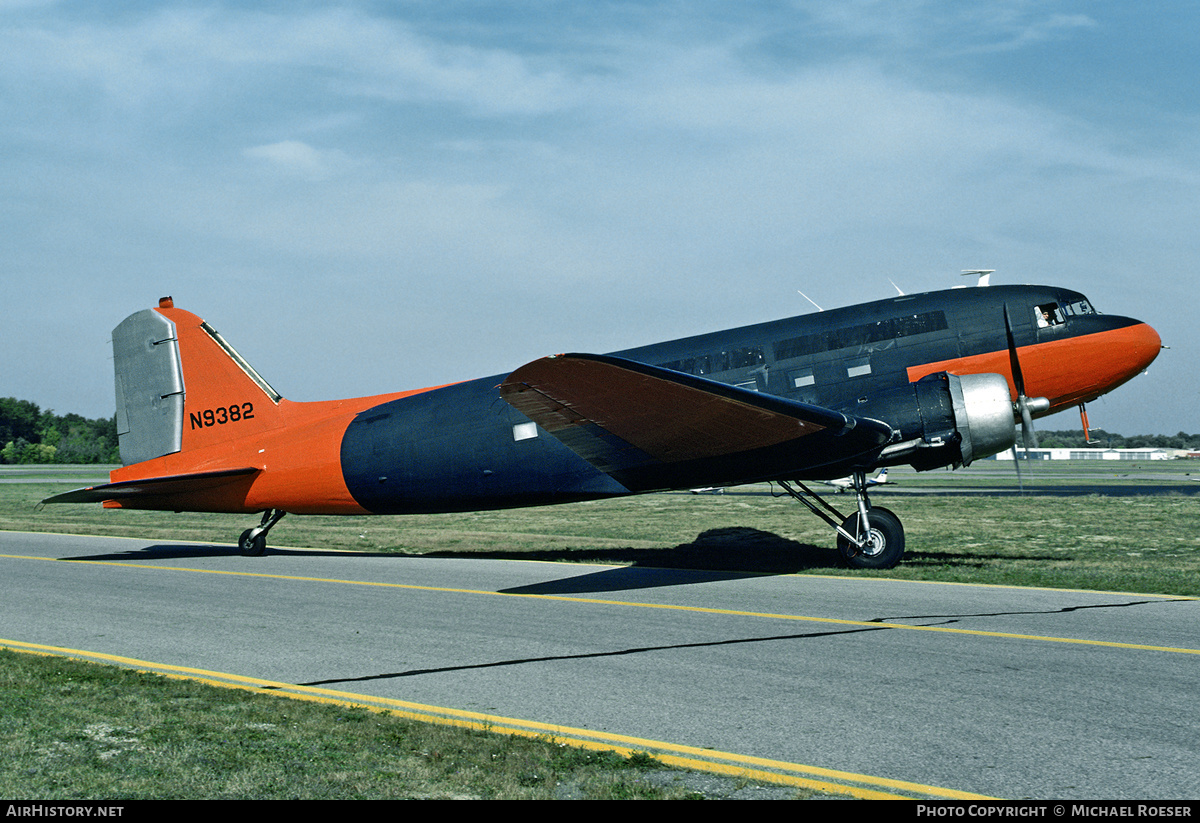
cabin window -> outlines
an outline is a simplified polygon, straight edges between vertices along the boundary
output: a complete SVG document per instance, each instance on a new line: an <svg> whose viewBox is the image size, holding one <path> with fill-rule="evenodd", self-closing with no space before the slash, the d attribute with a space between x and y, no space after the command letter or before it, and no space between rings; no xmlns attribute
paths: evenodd
<svg viewBox="0 0 1200 823"><path fill-rule="evenodd" d="M774 345L775 360L781 360L839 350L867 346L883 348L874 344L946 330L948 325L943 311L933 311L928 313L910 315L777 341Z"/></svg>
<svg viewBox="0 0 1200 823"><path fill-rule="evenodd" d="M869 360L862 358L857 358L849 361L847 365L847 371L848 377L857 377L871 374L871 366Z"/></svg>
<svg viewBox="0 0 1200 823"><path fill-rule="evenodd" d="M717 353L713 356L714 364L713 371L718 372L761 365L766 361L761 347L745 347Z"/></svg>
<svg viewBox="0 0 1200 823"><path fill-rule="evenodd" d="M892 322L896 338L909 337L945 330L949 327L943 311L934 311L927 313L896 318Z"/></svg>
<svg viewBox="0 0 1200 823"><path fill-rule="evenodd" d="M828 350L828 339L826 334L815 334L774 342L774 351L776 360L781 360L817 354Z"/></svg>
<svg viewBox="0 0 1200 823"><path fill-rule="evenodd" d="M754 346L713 353L659 364L660 367L689 374L704 375L736 369L762 365L767 361L762 348Z"/></svg>
<svg viewBox="0 0 1200 823"><path fill-rule="evenodd" d="M794 370L788 373L790 384L793 388L800 388L813 385L815 384L815 376L812 368L806 368L802 369Z"/></svg>
<svg viewBox="0 0 1200 823"><path fill-rule="evenodd" d="M658 364L662 368L668 369L689 374L700 375L704 375L712 372L711 359L709 356L700 356L687 358L680 360Z"/></svg>

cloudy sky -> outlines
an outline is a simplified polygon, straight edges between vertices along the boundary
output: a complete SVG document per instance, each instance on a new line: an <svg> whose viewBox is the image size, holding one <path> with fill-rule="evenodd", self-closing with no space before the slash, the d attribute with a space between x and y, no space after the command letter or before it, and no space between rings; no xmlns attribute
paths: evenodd
<svg viewBox="0 0 1200 823"><path fill-rule="evenodd" d="M996 268L993 283L1052 283L1084 291L1100 310L1150 321L1170 347L1143 377L1088 407L1093 425L1127 434L1200 432L1196 261L1200 256L1200 8L1190 2L872 0L757 2L555 0L363 2L71 2L0 0L0 394L91 417L113 414L110 331L123 317L168 295L218 328L284 395L297 401L370 394L501 373L549 352L605 351L812 311L798 289L826 308L894 295L961 285L961 269ZM1043 420L1042 429L1078 426L1076 414Z"/></svg>

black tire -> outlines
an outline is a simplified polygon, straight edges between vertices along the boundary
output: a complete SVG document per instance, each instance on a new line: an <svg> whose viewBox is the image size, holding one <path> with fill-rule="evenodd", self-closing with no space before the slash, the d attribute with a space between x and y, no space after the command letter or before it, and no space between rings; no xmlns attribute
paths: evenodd
<svg viewBox="0 0 1200 823"><path fill-rule="evenodd" d="M868 521L871 531L871 541L861 549L839 534L837 543L839 551L846 563L852 568L875 569L890 569L902 560L905 548L905 537L903 527L898 517L888 509L880 507L869 508ZM855 512L842 523L842 528L852 534L858 534L859 513Z"/></svg>
<svg viewBox="0 0 1200 823"><path fill-rule="evenodd" d="M248 529L241 534L238 543L239 552L244 556L260 556L265 553L266 543L266 535L262 533L253 538L253 529Z"/></svg>

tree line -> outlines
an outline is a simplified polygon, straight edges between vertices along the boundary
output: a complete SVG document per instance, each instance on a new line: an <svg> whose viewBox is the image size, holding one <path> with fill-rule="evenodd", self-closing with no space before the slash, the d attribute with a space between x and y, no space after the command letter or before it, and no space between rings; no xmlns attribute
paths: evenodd
<svg viewBox="0 0 1200 823"><path fill-rule="evenodd" d="M0 464L91 464L120 462L115 416L110 418L87 419L77 414L58 415L51 410L42 411L36 403L10 397L0 398Z"/></svg>
<svg viewBox="0 0 1200 823"><path fill-rule="evenodd" d="M1125 436L1094 428L1090 432L1090 442L1085 441L1082 429L1076 430L1046 431L1037 430L1038 445L1043 448L1070 448L1074 449L1103 448L1123 449L1144 448L1184 449L1192 451L1200 451L1200 433L1190 434L1181 431L1174 435L1143 435Z"/></svg>
<svg viewBox="0 0 1200 823"><path fill-rule="evenodd" d="M87 464L120 462L115 417L88 419L76 414L59 415L50 410L42 411L36 403L9 397L0 399L0 464ZM1091 431L1091 444L1085 442L1082 430L1038 431L1039 446L1046 448L1164 448L1200 451L1200 434L1189 434L1181 431L1174 435L1137 435L1129 437L1096 429Z"/></svg>

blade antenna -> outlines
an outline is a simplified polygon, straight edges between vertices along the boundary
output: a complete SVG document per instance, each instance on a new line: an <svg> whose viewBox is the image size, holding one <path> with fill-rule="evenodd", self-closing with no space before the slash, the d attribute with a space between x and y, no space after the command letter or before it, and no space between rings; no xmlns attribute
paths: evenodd
<svg viewBox="0 0 1200 823"><path fill-rule="evenodd" d="M823 311L823 308L820 306L803 292L798 289L797 288L797 292L802 296L809 302L816 307L818 311Z"/></svg>

